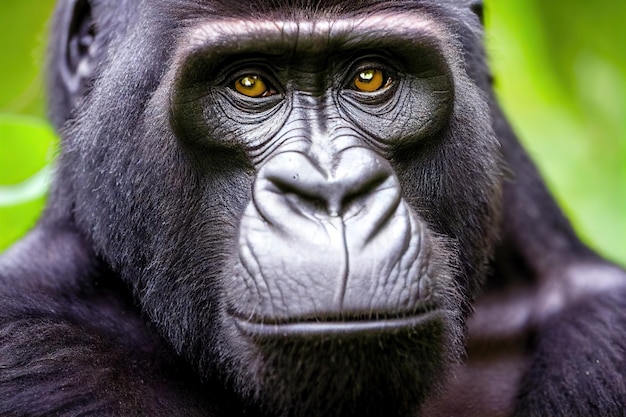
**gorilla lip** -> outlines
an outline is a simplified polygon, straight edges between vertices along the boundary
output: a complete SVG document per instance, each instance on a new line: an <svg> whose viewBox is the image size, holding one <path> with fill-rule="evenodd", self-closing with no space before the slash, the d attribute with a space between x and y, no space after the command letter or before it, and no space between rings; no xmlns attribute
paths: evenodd
<svg viewBox="0 0 626 417"><path fill-rule="evenodd" d="M339 320L306 319L298 321L276 321L272 322L253 321L231 315L238 329L247 334L255 336L278 336L301 335L314 335L318 334L331 335L352 334L375 331L382 332L392 332L420 326L427 322L440 318L444 315L444 311L437 309L420 312L414 312L409 315L403 315L399 314L395 317L383 318L372 317L361 320L350 318Z"/></svg>

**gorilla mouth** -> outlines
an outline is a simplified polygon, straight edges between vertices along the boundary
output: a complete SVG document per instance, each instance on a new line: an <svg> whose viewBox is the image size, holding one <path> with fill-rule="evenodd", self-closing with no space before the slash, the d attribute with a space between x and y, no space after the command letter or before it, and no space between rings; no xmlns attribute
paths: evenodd
<svg viewBox="0 0 626 417"><path fill-rule="evenodd" d="M444 312L440 309L430 309L425 308L409 313L386 314L381 317L376 317L371 314L354 314L323 318L319 317L310 318L276 319L261 318L245 319L231 314L238 329L244 333L253 336L273 336L344 335L374 332L392 333L399 330L421 326L430 321L443 318Z"/></svg>

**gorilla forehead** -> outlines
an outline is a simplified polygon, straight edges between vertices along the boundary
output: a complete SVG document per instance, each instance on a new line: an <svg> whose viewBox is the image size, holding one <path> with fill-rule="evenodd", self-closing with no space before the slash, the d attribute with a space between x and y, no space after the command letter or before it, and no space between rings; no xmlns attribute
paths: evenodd
<svg viewBox="0 0 626 417"><path fill-rule="evenodd" d="M234 2L227 0L205 0L201 1L193 0L179 0L174 2L180 6L187 7L192 7L207 8L223 10L225 15L237 15L249 17L253 13L261 13L265 14L278 11L282 14L290 13L317 12L342 12L353 13L362 10L369 10L394 7L411 7L423 3L423 1L407 0L401 0L381 2L374 0L361 0L357 1L343 0L261 0ZM170 5L175 1L168 0L161 2ZM440 3L449 3L449 1L444 1ZM148 0L147 4L152 3Z"/></svg>
<svg viewBox="0 0 626 417"><path fill-rule="evenodd" d="M213 49L218 44L249 44L256 48L273 49L282 44L294 50L304 45L307 52L318 54L334 46L332 42L340 42L342 48L367 45L370 49L379 46L380 42L392 40L396 43L408 40L419 39L422 44L429 36L431 42L437 42L444 29L438 26L431 20L419 15L410 15L388 11L371 15L367 17L333 18L323 16L317 17L296 17L273 20L243 20L235 19L208 21L194 28L189 38L185 40L186 47L192 49L201 48L208 42Z"/></svg>
<svg viewBox="0 0 626 417"><path fill-rule="evenodd" d="M262 16L267 17L273 14L286 18L328 14L335 15L343 14L352 16L362 14L369 14L387 10L394 10L408 11L414 9L431 9L435 14L451 17L457 13L464 16L463 24L478 23L478 19L467 19L471 13L467 6L482 5L482 0L395 0L389 1L361 0L262 0L233 2L228 0L203 1L191 0L163 0L159 1L149 0L144 2L146 7L164 12L163 15L180 17L184 22L197 17L206 17L207 12L224 17L243 18Z"/></svg>
<svg viewBox="0 0 626 417"><path fill-rule="evenodd" d="M449 44L468 39L478 39L483 30L478 18L467 7L468 0L407 1L403 0L382 2L333 0L329 1L303 0L262 0L250 2L215 1L159 0L141 3L146 11L140 21L128 25L131 31L138 30L141 35L132 42L140 41L151 33L161 42L171 45L165 49L176 48L178 57L195 52L200 48L209 48L216 52L216 47L222 42L224 47L240 47L244 45L253 51L240 50L239 52L262 52L258 48L268 49L282 46L296 52L298 48L306 48L310 53L331 52L330 48L341 43L348 49L351 42L360 44L354 47L385 47L384 43L413 40L425 45L432 42L434 47L441 47L442 40ZM145 50L156 52L155 48L149 47ZM455 36L451 36L451 30L457 32ZM280 40L281 45L276 45L276 40Z"/></svg>

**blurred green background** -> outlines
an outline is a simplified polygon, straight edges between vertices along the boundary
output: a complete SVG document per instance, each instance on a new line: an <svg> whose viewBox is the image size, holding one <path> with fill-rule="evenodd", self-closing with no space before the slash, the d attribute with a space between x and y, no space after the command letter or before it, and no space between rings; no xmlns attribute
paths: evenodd
<svg viewBox="0 0 626 417"><path fill-rule="evenodd" d="M514 126L577 230L589 244L613 260L626 264L626 29L626 0L486 0L487 45L501 101ZM45 54L46 26L54 0L3 0L0 4L0 191L0 250L4 249L33 225L43 206L49 173L48 166L54 155L56 139L45 121L43 82L40 70Z"/></svg>

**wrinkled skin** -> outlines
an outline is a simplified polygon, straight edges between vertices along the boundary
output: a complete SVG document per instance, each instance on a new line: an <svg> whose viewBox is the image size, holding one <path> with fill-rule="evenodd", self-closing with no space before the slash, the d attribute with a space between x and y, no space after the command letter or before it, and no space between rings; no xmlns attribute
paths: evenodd
<svg viewBox="0 0 626 417"><path fill-rule="evenodd" d="M62 147L47 208L35 229L0 258L0 415L290 416L623 416L626 405L623 352L626 347L626 273L595 255L579 241L514 136L494 100L481 42L481 3L461 0L376 2L316 1L60 0L55 15L49 61L50 114L62 137Z"/></svg>

